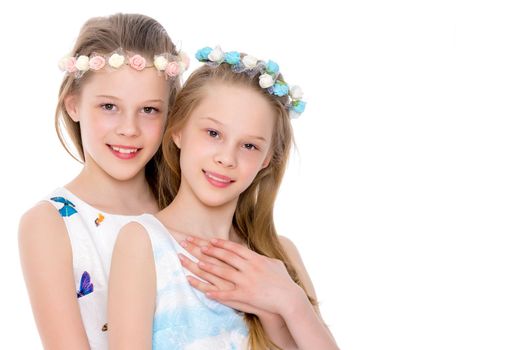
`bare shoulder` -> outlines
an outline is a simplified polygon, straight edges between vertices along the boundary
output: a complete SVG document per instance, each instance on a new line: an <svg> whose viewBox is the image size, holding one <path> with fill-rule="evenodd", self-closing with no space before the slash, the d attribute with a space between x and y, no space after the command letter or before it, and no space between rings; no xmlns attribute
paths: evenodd
<svg viewBox="0 0 525 350"><path fill-rule="evenodd" d="M43 201L41 201L31 208L25 212L22 216L20 220L20 227L27 228L33 228L38 229L44 227L44 229L47 225L64 226L63 221L60 216L56 208L50 203Z"/></svg>
<svg viewBox="0 0 525 350"><path fill-rule="evenodd" d="M278 237L281 244L285 250L288 255L290 259L294 260L298 259L301 260L300 254L297 248L293 242L288 238L284 236L280 235Z"/></svg>
<svg viewBox="0 0 525 350"><path fill-rule="evenodd" d="M315 290L312 282L309 276L305 266L298 249L294 243L288 238L284 236L280 235L279 240L292 264L296 270L302 283L303 283L309 295L315 298L316 296Z"/></svg>
<svg viewBox="0 0 525 350"><path fill-rule="evenodd" d="M130 222L122 227L118 235L115 245L113 255L123 255L129 258L149 259L153 257L152 252L152 245L148 234L144 226L137 222Z"/></svg>
<svg viewBox="0 0 525 350"><path fill-rule="evenodd" d="M284 236L280 235L279 240L287 255L296 269L303 283L307 282L310 283L307 271L299 251L294 243L288 238ZM303 277L307 277L308 281L303 280Z"/></svg>
<svg viewBox="0 0 525 350"><path fill-rule="evenodd" d="M121 228L119 233L115 244L115 248L123 249L127 250L131 250L136 253L141 252L146 253L147 251L151 251L151 242L149 238L148 233L144 227L138 222L133 221L128 223Z"/></svg>
<svg viewBox="0 0 525 350"><path fill-rule="evenodd" d="M19 230L18 234L19 240L19 246L22 251L32 248L38 247L40 251L45 250L50 250L54 251L63 249L70 248L70 245L66 227L60 215L55 207L50 203L43 201L38 203L23 214L19 223Z"/></svg>
<svg viewBox="0 0 525 350"><path fill-rule="evenodd" d="M313 283L307 271L303 261L297 248L293 242L285 236L279 235L279 240L292 264L296 270L299 278L303 285L308 295L313 298L317 300L317 297ZM320 317L320 309L319 311L318 305L314 305L314 309Z"/></svg>

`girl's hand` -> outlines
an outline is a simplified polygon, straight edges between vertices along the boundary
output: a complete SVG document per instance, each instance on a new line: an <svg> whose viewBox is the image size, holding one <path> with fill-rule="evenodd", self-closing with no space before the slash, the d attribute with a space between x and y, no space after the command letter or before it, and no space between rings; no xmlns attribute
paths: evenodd
<svg viewBox="0 0 525 350"><path fill-rule="evenodd" d="M179 254L179 258L183 266L192 273L200 278L199 279L189 275L187 278L190 284L195 288L204 293L221 290L231 290L235 288L235 285L231 282L200 269L199 264L190 259L182 254ZM222 266L226 268L231 267L220 260L204 254L201 249L203 247L209 246L210 242L207 240L190 236L188 238L180 243L186 250L200 262L212 263L217 266ZM264 311L249 305L238 302L221 302L222 304L246 313L251 313L259 315L263 315Z"/></svg>
<svg viewBox="0 0 525 350"><path fill-rule="evenodd" d="M236 309L262 316L266 313L277 314L283 314L293 307L295 300L306 298L305 294L301 288L293 282L283 262L277 259L272 259L257 253L239 244L227 240L213 239L209 242L192 237L189 241L188 249L199 261L197 265L185 257L181 259L184 266L196 275L209 283L204 282L190 276L188 278L191 285L204 293L209 297Z"/></svg>
<svg viewBox="0 0 525 350"><path fill-rule="evenodd" d="M292 349L338 349L333 338L320 317L314 310L302 288L297 285L290 277L286 268L282 261L258 254L239 244L226 240L214 239L210 241L203 240L192 237L187 249L201 261L195 263L189 259L182 259L183 265L197 276L205 281L189 276L188 279L192 286L205 293L209 297L223 304L238 310L257 315L261 321L265 330L275 344L281 348ZM292 248L290 254L299 262L299 257ZM308 285L312 285L305 271L301 270L306 279ZM310 292L314 295L313 287Z"/></svg>
<svg viewBox="0 0 525 350"><path fill-rule="evenodd" d="M188 236L184 241L180 242L181 246L194 257L199 261L195 262L183 254L179 254L179 258L182 264L185 268L204 281L202 281L192 276L187 277L191 285L204 293L211 291L222 290L232 290L235 286L233 283L214 275L204 271L199 268L199 262L207 263L228 268L229 265L216 258L203 254L202 248L211 245L209 241L204 239Z"/></svg>

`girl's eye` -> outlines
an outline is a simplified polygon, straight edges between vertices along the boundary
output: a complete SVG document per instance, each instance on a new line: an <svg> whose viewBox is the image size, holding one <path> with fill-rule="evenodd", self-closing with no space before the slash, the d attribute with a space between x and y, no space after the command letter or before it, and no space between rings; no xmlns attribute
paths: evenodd
<svg viewBox="0 0 525 350"><path fill-rule="evenodd" d="M244 148L248 149L249 150L254 150L259 149L253 144L244 144Z"/></svg>
<svg viewBox="0 0 525 350"><path fill-rule="evenodd" d="M102 109L106 110L107 111L114 111L116 107L114 104L110 103L106 103L101 105Z"/></svg>
<svg viewBox="0 0 525 350"><path fill-rule="evenodd" d="M208 130L207 131L207 132L210 137L216 138L220 135L219 134L217 131L210 129Z"/></svg>
<svg viewBox="0 0 525 350"><path fill-rule="evenodd" d="M160 111L158 110L160 109L156 109L158 108L147 106L149 107L144 107L143 109L146 114L152 114Z"/></svg>

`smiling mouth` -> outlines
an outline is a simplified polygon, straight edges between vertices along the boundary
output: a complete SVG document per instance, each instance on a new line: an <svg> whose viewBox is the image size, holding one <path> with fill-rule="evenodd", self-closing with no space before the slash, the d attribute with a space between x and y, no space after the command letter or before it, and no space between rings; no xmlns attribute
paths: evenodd
<svg viewBox="0 0 525 350"><path fill-rule="evenodd" d="M124 154L130 154L138 152L140 150L139 148L135 148L118 146L108 145L113 151L118 152Z"/></svg>
<svg viewBox="0 0 525 350"><path fill-rule="evenodd" d="M122 160L130 160L135 158L142 149L142 148L131 147L127 146L117 145L111 145L107 144L108 148L109 148L113 155Z"/></svg>
<svg viewBox="0 0 525 350"><path fill-rule="evenodd" d="M221 175L202 170L202 171L207 178L212 181L227 185L232 183L236 181L231 179L231 178Z"/></svg>

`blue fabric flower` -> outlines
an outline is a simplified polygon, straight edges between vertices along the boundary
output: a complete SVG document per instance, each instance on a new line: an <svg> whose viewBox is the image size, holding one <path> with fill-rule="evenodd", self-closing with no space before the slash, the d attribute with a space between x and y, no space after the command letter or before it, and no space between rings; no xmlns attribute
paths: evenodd
<svg viewBox="0 0 525 350"><path fill-rule="evenodd" d="M212 52L212 48L208 47L201 48L203 49L198 50L195 56L197 60L202 61L207 61L208 59L208 55Z"/></svg>
<svg viewBox="0 0 525 350"><path fill-rule="evenodd" d="M239 63L240 61L240 53L238 52L232 51L234 52L229 52L225 53L224 58L224 59L227 63L231 65L235 65Z"/></svg>
<svg viewBox="0 0 525 350"><path fill-rule="evenodd" d="M270 59L267 63L266 67L266 71L271 74L277 74L279 71L279 67L277 63L271 60Z"/></svg>
<svg viewBox="0 0 525 350"><path fill-rule="evenodd" d="M272 88L272 94L276 95L277 96L283 96L287 95L289 90L288 85L283 82L279 81L275 83Z"/></svg>
<svg viewBox="0 0 525 350"><path fill-rule="evenodd" d="M293 108L292 108L294 112L298 113L302 113L304 112L306 103L302 101L294 101L293 104Z"/></svg>

